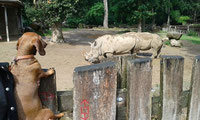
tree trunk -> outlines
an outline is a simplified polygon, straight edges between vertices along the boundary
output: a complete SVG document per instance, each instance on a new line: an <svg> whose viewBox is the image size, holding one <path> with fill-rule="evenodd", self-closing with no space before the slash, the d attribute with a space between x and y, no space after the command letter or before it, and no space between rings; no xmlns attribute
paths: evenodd
<svg viewBox="0 0 200 120"><path fill-rule="evenodd" d="M152 20L152 27L156 26L155 23L156 20L155 15L153 15ZM154 9L152 7L152 13L154 13Z"/></svg>
<svg viewBox="0 0 200 120"><path fill-rule="evenodd" d="M52 27L52 37L51 41L57 43L63 43L64 41L62 30L62 23L61 22L57 22L53 24Z"/></svg>
<svg viewBox="0 0 200 120"><path fill-rule="evenodd" d="M142 31L145 31L145 18L143 18L142 21Z"/></svg>
<svg viewBox="0 0 200 120"><path fill-rule="evenodd" d="M193 20L194 18L194 23L197 23L197 18L196 20L197 16L197 11L195 9L194 13L194 17Z"/></svg>
<svg viewBox="0 0 200 120"><path fill-rule="evenodd" d="M108 4L107 0L103 0L104 4L104 19L103 26L104 28L108 28Z"/></svg>
<svg viewBox="0 0 200 120"><path fill-rule="evenodd" d="M167 25L169 28L170 24L170 14L168 14Z"/></svg>
<svg viewBox="0 0 200 120"><path fill-rule="evenodd" d="M168 14L167 23L168 28L170 25L170 8L168 8L167 16Z"/></svg>
<svg viewBox="0 0 200 120"><path fill-rule="evenodd" d="M33 0L33 4L36 5L36 0Z"/></svg>
<svg viewBox="0 0 200 120"><path fill-rule="evenodd" d="M152 24L151 28L153 32L156 31L155 17L154 15L152 19Z"/></svg>
<svg viewBox="0 0 200 120"><path fill-rule="evenodd" d="M142 32L142 19L140 17L138 25L138 32Z"/></svg>

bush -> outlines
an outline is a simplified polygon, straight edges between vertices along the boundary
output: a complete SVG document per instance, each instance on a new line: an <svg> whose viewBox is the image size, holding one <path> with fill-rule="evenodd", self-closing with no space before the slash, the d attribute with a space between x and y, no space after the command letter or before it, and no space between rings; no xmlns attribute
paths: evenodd
<svg viewBox="0 0 200 120"><path fill-rule="evenodd" d="M177 22L178 22L181 15L180 11L176 10L170 12L172 13L170 14L172 19L176 21Z"/></svg>
<svg viewBox="0 0 200 120"><path fill-rule="evenodd" d="M171 46L171 44L169 40L167 41L165 41L164 44L165 45Z"/></svg>
<svg viewBox="0 0 200 120"><path fill-rule="evenodd" d="M190 17L188 16L180 16L179 20L178 18L178 23L182 23L182 25L185 25L186 24L189 19L190 21Z"/></svg>
<svg viewBox="0 0 200 120"><path fill-rule="evenodd" d="M83 23L84 19L83 18L73 17L69 17L66 21L64 25L66 27L74 28L79 27L77 26L81 23Z"/></svg>
<svg viewBox="0 0 200 120"><path fill-rule="evenodd" d="M189 36L198 36L198 33L194 31L190 30L187 34Z"/></svg>
<svg viewBox="0 0 200 120"><path fill-rule="evenodd" d="M87 20L89 24L98 25L102 25L103 21L102 23L103 19L104 13L104 7L102 2L98 2L93 5L95 6L92 6L89 10L86 15L86 20Z"/></svg>

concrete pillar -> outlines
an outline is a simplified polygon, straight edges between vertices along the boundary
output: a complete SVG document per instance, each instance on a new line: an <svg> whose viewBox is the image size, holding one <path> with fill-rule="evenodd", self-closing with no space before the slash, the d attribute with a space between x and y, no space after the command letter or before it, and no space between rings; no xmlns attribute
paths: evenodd
<svg viewBox="0 0 200 120"><path fill-rule="evenodd" d="M7 10L6 6L4 6L5 20L6 29L7 41L8 43L10 41L9 36L8 22L8 19Z"/></svg>

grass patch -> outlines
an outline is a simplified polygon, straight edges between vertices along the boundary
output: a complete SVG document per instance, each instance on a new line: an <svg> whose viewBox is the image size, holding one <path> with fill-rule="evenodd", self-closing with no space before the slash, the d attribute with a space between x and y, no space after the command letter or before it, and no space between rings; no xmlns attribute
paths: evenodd
<svg viewBox="0 0 200 120"><path fill-rule="evenodd" d="M72 28L62 28L62 31L68 31L72 30Z"/></svg>
<svg viewBox="0 0 200 120"><path fill-rule="evenodd" d="M187 35L190 36L198 36L198 33L194 31L193 32L192 30L188 32Z"/></svg>
<svg viewBox="0 0 200 120"><path fill-rule="evenodd" d="M181 38L179 39L182 40L187 40L195 44L200 44L200 36L196 36L196 32L194 35L193 32L192 32L188 35L183 34ZM163 37L165 37L167 33L168 32L160 31L156 34L158 34ZM170 44L169 40L168 42L163 43L166 45L170 45ZM193 36L188 36L191 35Z"/></svg>
<svg viewBox="0 0 200 120"><path fill-rule="evenodd" d="M190 41L195 44L200 44L200 37L196 36L192 36L182 35L181 39L179 40L186 40Z"/></svg>
<svg viewBox="0 0 200 120"><path fill-rule="evenodd" d="M171 46L171 45L170 41L165 41L164 44L170 46Z"/></svg>

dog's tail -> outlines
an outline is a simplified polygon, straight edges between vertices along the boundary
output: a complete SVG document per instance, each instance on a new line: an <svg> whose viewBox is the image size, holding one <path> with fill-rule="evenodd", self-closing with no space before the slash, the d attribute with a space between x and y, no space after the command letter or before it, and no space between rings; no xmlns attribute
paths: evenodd
<svg viewBox="0 0 200 120"><path fill-rule="evenodd" d="M58 113L60 114L55 114L54 116L49 119L50 120L55 120L60 118L64 116L64 113Z"/></svg>
<svg viewBox="0 0 200 120"><path fill-rule="evenodd" d="M60 114L55 114L54 117L56 118L60 118L64 116L66 114L62 113L58 113Z"/></svg>

